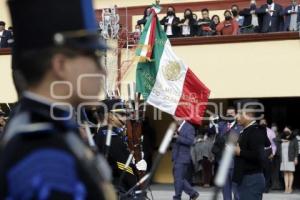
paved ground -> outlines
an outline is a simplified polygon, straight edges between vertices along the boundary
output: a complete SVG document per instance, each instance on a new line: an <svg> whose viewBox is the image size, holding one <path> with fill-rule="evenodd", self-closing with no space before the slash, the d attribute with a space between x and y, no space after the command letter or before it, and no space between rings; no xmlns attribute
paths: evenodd
<svg viewBox="0 0 300 200"><path fill-rule="evenodd" d="M151 187L154 200L172 200L172 197L174 193L173 188L171 185L155 185ZM300 191L296 191L292 194L285 194L281 191L271 191L270 193L266 194L264 194L263 200L300 200ZM196 187L200 194L199 200L211 200L212 196L213 189L206 189L198 187ZM189 200L188 196L184 195L183 196L182 200ZM222 196L220 194L219 199L222 200Z"/></svg>

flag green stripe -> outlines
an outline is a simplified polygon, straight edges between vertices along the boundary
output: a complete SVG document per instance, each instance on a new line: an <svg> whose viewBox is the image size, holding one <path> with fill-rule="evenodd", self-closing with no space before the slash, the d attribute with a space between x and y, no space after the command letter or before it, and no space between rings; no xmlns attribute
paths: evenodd
<svg viewBox="0 0 300 200"><path fill-rule="evenodd" d="M160 64L161 57L163 53L165 44L168 39L165 33L160 24L159 20L157 20L156 29L156 39L153 51L153 53L151 61L143 62L139 62L137 66L136 75L136 90L143 95L144 99L147 99L151 92L156 80L156 77ZM151 24L151 20L148 20L147 25Z"/></svg>
<svg viewBox="0 0 300 200"><path fill-rule="evenodd" d="M151 22L153 18L153 14L151 14L150 18L145 25L144 29L141 35L141 37L139 41L138 46L136 50L136 54L138 57L141 53L142 49L141 47L144 45L146 37L147 37L147 33L151 25Z"/></svg>

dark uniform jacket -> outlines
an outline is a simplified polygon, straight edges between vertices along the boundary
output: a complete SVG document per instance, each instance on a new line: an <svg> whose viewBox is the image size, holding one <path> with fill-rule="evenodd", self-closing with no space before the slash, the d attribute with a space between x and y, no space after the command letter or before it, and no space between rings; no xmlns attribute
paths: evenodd
<svg viewBox="0 0 300 200"><path fill-rule="evenodd" d="M258 173L262 173L263 167L263 163L265 155L264 151L265 147L269 147L271 144L267 136L266 128L260 126L256 124L253 124L242 131L239 138L238 142L241 150L240 155L235 157L233 182L240 184L242 180L244 175L249 175Z"/></svg>
<svg viewBox="0 0 300 200"><path fill-rule="evenodd" d="M65 135L72 136L81 142L76 124L68 118L69 112L56 107L51 110L50 103L35 95L28 93L23 97L14 110L1 142L3 146L0 159L0 199L22 199L26 200L33 199L104 199L96 183L86 169L75 155L65 139ZM78 151L85 151L78 147ZM49 116L51 112L54 116Z"/></svg>
<svg viewBox="0 0 300 200"><path fill-rule="evenodd" d="M127 191L137 183L137 178L135 174L135 169L133 165L131 164L125 171L124 167L128 158L130 154L123 135L123 129L114 127L113 126L111 142L111 146L109 150L108 159L109 165L111 166L113 173L114 183L120 190ZM101 153L105 154L106 150L106 138L108 130L107 126L100 128L98 132L94 137L96 145ZM124 171L124 176L122 181L119 184L119 179L121 175Z"/></svg>

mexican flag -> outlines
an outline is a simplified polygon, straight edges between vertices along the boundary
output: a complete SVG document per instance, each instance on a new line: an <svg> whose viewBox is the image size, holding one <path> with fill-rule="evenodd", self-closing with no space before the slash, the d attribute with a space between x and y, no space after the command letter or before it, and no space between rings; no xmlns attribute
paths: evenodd
<svg viewBox="0 0 300 200"><path fill-rule="evenodd" d="M136 72L136 91L142 94L147 103L165 112L177 117L183 118L195 124L201 124L202 119L205 112L210 91L198 78L184 62L175 55L170 42L161 26L157 16L160 10L159 6L156 5L152 7L152 13L146 24L140 39L138 47L136 51L136 55L139 60Z"/></svg>

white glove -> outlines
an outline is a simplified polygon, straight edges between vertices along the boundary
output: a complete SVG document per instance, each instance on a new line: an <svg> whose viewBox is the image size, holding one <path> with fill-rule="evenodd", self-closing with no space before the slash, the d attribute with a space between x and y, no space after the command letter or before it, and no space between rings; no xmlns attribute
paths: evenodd
<svg viewBox="0 0 300 200"><path fill-rule="evenodd" d="M147 169L147 162L143 159L141 160L137 163L136 164L136 168L140 171L146 171Z"/></svg>
<svg viewBox="0 0 300 200"><path fill-rule="evenodd" d="M141 155L141 159L144 159L144 152L142 150ZM132 163L135 164L135 158L133 157L132 159Z"/></svg>

